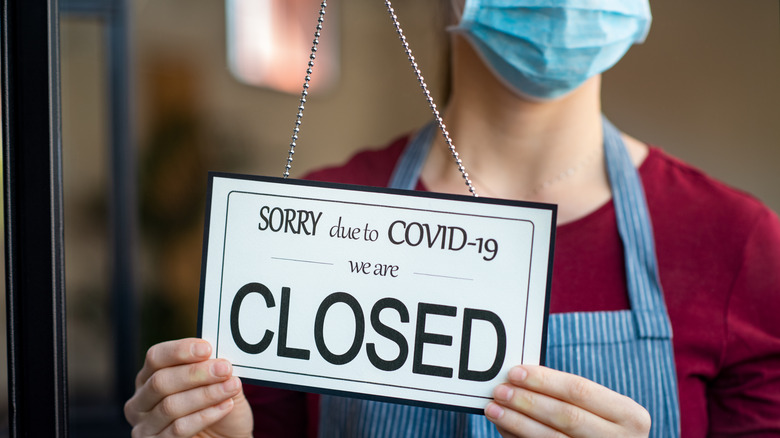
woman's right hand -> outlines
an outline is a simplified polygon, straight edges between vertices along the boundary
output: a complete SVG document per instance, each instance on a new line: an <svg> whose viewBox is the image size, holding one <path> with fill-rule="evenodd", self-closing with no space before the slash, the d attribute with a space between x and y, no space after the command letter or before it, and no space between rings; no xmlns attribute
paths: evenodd
<svg viewBox="0 0 780 438"><path fill-rule="evenodd" d="M157 344L148 350L144 365L137 377L135 394L125 405L125 416L133 428L132 437L190 437L194 436L247 438L252 436L253 418L251 409L243 394L240 380L232 375L232 365L224 359L210 359L211 345L204 340L191 338Z"/></svg>

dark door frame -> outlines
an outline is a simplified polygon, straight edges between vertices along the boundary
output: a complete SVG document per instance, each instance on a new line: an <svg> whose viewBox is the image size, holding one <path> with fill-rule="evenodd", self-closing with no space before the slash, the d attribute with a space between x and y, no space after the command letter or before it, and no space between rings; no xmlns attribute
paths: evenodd
<svg viewBox="0 0 780 438"><path fill-rule="evenodd" d="M136 312L134 262L135 198L135 155L131 124L129 50L127 0L24 0L3 0L0 20L3 160L9 391L10 436L66 437L71 427L78 436L112 436L129 430L121 415L122 404L132 393L136 365ZM69 424L67 380L63 218L59 56L59 7L64 14L89 16L105 22L110 131L110 175L109 214L111 218L112 265L111 286L116 373L112 413L107 418L91 423L95 426Z"/></svg>
<svg viewBox="0 0 780 438"><path fill-rule="evenodd" d="M62 167L60 125L58 0L2 0L2 91L4 195L9 379L9 416L11 436L67 437L68 414L65 321L63 220L62 199Z"/></svg>

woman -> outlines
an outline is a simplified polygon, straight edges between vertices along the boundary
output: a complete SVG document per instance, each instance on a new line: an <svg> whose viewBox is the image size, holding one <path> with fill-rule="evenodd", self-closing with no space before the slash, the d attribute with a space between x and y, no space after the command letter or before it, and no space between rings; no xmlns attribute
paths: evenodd
<svg viewBox="0 0 780 438"><path fill-rule="evenodd" d="M137 436L250 436L254 409L256 435L301 436L317 424L307 412L320 411L319 433L326 436L368 435L391 436L542 436L556 433L568 436L695 436L780 434L780 302L780 226L777 217L755 200L708 178L698 171L618 131L600 115L600 74L618 60L632 43L643 40L651 23L647 1L489 1L465 0L454 5L463 15L452 36L452 95L443 116L478 192L484 196L555 203L559 205L547 367L517 366L510 372L507 383L498 386L482 417L324 396L320 399L292 392L247 388L245 393L224 360L207 360L211 347L199 340L180 340L151 347L137 381L137 394L126 405L126 414ZM413 137L403 137L381 151L359 153L346 165L313 173L311 179L468 194L442 138L423 130Z"/></svg>

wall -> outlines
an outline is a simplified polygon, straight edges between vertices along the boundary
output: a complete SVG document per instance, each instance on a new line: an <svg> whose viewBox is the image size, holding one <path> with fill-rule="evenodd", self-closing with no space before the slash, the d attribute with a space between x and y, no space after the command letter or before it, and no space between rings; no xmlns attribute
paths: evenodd
<svg viewBox="0 0 780 438"><path fill-rule="evenodd" d="M776 212L780 211L780 3L775 1L734 2L723 0L690 0L682 2L664 0L652 2L654 22L646 44L633 48L622 62L604 76L604 109L617 125L640 139L663 147L672 153L702 168L714 176L759 197Z"/></svg>

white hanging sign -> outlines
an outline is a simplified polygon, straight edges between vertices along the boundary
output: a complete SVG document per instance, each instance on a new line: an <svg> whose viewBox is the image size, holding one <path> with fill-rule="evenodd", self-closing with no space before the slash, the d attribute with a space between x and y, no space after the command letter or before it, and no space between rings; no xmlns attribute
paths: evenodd
<svg viewBox="0 0 780 438"><path fill-rule="evenodd" d="M213 344L215 357L231 360L237 376L265 385L414 404L470 412L482 412L495 386L506 380L507 371L514 365L543 363L556 212L555 206L511 201L214 173L210 174L201 286L200 336Z"/></svg>

